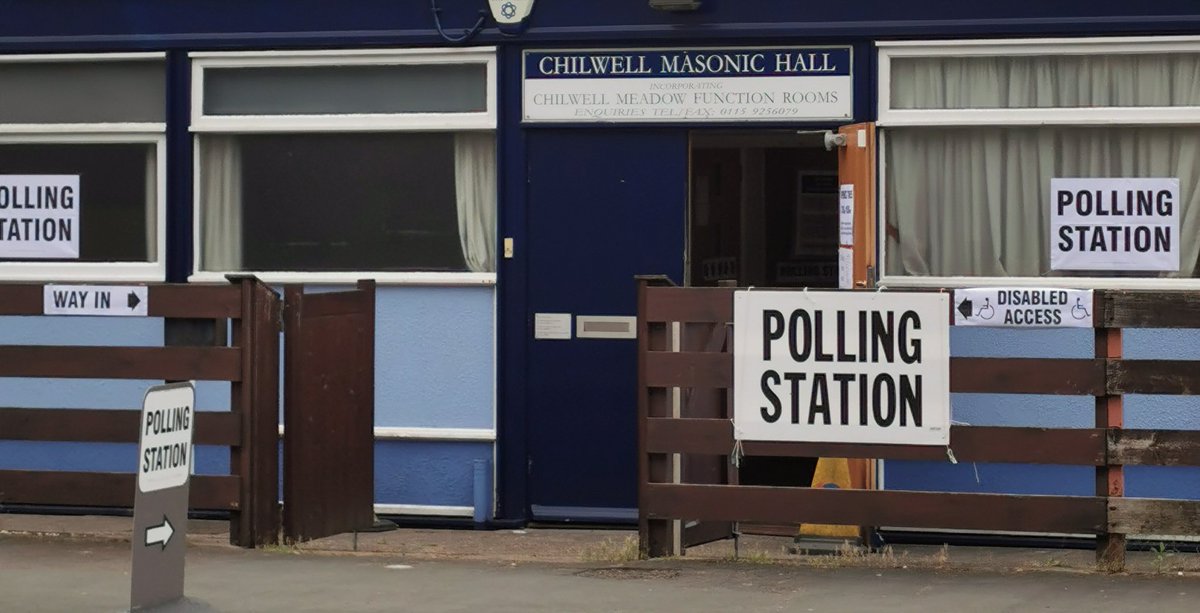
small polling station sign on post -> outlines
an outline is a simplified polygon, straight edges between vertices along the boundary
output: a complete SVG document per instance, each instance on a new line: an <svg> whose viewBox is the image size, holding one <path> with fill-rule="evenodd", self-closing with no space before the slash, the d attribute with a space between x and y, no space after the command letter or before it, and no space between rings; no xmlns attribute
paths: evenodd
<svg viewBox="0 0 1200 613"><path fill-rule="evenodd" d="M949 295L937 293L766 291L751 290L734 293L734 427L737 440L938 445L949 445Z"/></svg>
<svg viewBox="0 0 1200 613"><path fill-rule="evenodd" d="M141 416L132 546L131 608L136 609L170 603L183 597L189 484L194 460L193 452L195 405L194 385L190 383L174 383L153 387L146 393Z"/></svg>

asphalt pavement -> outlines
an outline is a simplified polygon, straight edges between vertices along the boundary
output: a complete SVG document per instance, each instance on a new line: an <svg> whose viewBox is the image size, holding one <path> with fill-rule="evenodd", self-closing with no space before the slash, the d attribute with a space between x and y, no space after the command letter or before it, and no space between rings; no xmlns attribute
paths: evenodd
<svg viewBox="0 0 1200 613"><path fill-rule="evenodd" d="M827 568L763 560L679 559L639 562L559 562L441 559L382 552L308 551L284 548L249 551L225 546L192 544L187 555L186 601L163 610L194 612L223 611L315 611L542 612L709 611L742 613L753 611L825 612L1038 611L1161 611L1200 611L1200 579L1194 574L1108 575L1047 567L1020 572L961 571L923 567L874 568L833 565ZM128 542L14 534L0 535L0 611L122 611L128 607L130 553Z"/></svg>

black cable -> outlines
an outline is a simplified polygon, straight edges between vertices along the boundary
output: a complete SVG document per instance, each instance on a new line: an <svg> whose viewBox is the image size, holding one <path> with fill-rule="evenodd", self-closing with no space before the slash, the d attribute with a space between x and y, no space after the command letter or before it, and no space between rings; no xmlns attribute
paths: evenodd
<svg viewBox="0 0 1200 613"><path fill-rule="evenodd" d="M453 37L446 33L440 21L440 15L441 9L437 7L436 0L430 0L432 12L436 28L440 36L446 41L450 43L458 43L465 42L479 33L482 29L489 14L486 10L479 11L479 19L473 27L464 31L462 35L458 37Z"/></svg>

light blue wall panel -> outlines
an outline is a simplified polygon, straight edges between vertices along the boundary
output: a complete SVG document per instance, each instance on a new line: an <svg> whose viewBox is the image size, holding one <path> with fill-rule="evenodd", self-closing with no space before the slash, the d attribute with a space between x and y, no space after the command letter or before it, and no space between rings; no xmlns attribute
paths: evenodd
<svg viewBox="0 0 1200 613"><path fill-rule="evenodd" d="M380 287L377 294L376 393L376 426L400 427L492 428L494 423L495 358L494 289L490 287Z"/></svg>

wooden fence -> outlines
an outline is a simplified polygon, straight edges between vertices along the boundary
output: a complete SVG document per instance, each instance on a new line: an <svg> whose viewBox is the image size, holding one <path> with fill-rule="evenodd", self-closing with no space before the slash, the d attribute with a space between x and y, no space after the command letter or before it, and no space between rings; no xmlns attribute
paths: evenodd
<svg viewBox="0 0 1200 613"><path fill-rule="evenodd" d="M194 444L230 447L230 475L215 476L196 475L191 481L189 506L193 509L230 511L230 542L245 547L276 542L279 534L278 476L279 339L280 303L277 293L253 278L242 278L229 285L151 285L148 289L148 315L154 317L210 321L217 339L223 341L227 321L232 321L232 336L227 344L141 347L0 346L0 377L94 379L206 380L231 382L230 412L198 411ZM135 487L134 473L0 470L0 505L132 507ZM40 409L0 407L0 440L138 443L140 410L66 409ZM43 313L43 286L39 284L0 284L0 316L35 316ZM54 387L46 387L46 397L55 395Z"/></svg>
<svg viewBox="0 0 1200 613"><path fill-rule="evenodd" d="M1001 358L951 358L950 385L951 392L1094 396L1095 427L1074 429L952 426L951 447L958 461L1095 466L1095 496L1062 496L825 489L737 485L736 469L727 468L723 480L690 481L680 465L700 457L727 460L734 446L730 393L733 382L732 343L717 343L702 351L672 351L672 324L733 328L733 288L672 288L655 279L640 279L638 293L639 337L639 497L640 541L643 554L651 557L683 553L674 519L700 525L710 522L806 523L1085 534L1097 534L1097 561L1103 568L1118 569L1124 566L1126 534L1200 535L1200 501L1125 498L1124 465L1200 466L1200 431L1123 429L1123 394L1200 395L1200 361L1122 359L1122 328L1200 328L1200 293L1095 291L1095 357L1088 359ZM826 457L948 461L946 447L888 445L743 442L746 456ZM718 392L725 395L723 418L694 418L671 402L673 390Z"/></svg>

